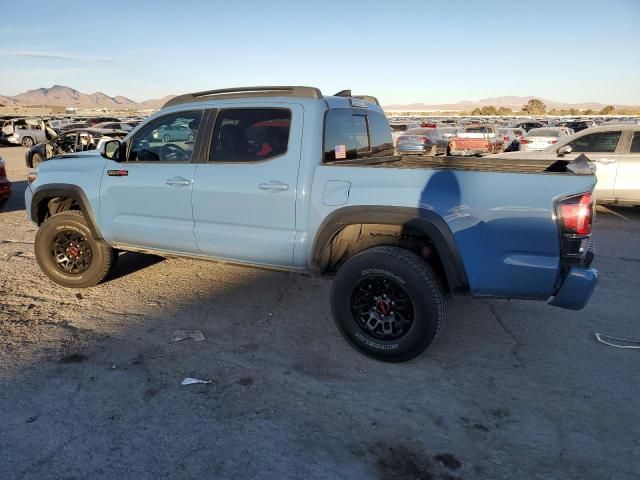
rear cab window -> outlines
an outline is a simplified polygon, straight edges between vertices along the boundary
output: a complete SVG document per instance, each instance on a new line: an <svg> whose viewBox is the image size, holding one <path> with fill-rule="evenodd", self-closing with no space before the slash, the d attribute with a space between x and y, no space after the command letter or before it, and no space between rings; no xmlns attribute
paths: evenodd
<svg viewBox="0 0 640 480"><path fill-rule="evenodd" d="M392 155L394 149L391 131L385 116L378 112L352 108L338 108L328 110L325 117L324 142L324 149L323 161L328 162L387 155Z"/></svg>

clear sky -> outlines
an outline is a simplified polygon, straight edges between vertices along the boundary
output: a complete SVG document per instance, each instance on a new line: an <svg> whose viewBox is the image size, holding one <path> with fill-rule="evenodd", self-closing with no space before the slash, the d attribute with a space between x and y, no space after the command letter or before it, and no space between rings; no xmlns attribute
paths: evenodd
<svg viewBox="0 0 640 480"><path fill-rule="evenodd" d="M206 1L185 0L127 1L31 1L0 0L0 94L13 95L30 89L61 84L90 94L96 91L142 100L190 91L237 86L294 84L317 86L327 95L349 87L356 93L376 95L383 104L419 102L439 103L506 95L530 95L567 102L591 101L640 105L640 0L468 1L453 0L391 1L278 0Z"/></svg>

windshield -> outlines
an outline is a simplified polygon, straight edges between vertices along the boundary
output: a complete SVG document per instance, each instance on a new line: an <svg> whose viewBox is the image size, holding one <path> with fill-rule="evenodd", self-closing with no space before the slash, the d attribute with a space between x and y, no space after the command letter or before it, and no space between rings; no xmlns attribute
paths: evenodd
<svg viewBox="0 0 640 480"><path fill-rule="evenodd" d="M469 127L465 128L465 132L468 133L492 133L492 131L490 127L483 126L479 127L475 126L477 127Z"/></svg>

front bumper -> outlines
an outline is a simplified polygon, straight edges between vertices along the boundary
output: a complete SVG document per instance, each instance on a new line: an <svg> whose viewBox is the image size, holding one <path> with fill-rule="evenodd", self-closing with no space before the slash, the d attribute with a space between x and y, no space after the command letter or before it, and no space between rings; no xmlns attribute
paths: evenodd
<svg viewBox="0 0 640 480"><path fill-rule="evenodd" d="M555 295L549 302L550 305L562 308L574 310L579 310L585 307L589 300L598 282L598 271L593 268L588 268L577 266L572 266L568 271L560 287Z"/></svg>

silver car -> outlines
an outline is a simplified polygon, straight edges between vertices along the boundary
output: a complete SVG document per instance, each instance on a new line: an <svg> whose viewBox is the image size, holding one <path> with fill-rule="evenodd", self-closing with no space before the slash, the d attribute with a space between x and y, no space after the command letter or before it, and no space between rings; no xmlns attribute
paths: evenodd
<svg viewBox="0 0 640 480"><path fill-rule="evenodd" d="M28 119L18 118L5 121L1 126L1 135L8 143L16 145L22 145L29 148L38 143L45 142L48 140L44 122L40 119Z"/></svg>
<svg viewBox="0 0 640 480"><path fill-rule="evenodd" d="M529 130L527 134L519 140L519 151L538 151L543 150L555 144L563 137L571 135L570 129L563 127L546 127L544 128L536 128Z"/></svg>
<svg viewBox="0 0 640 480"><path fill-rule="evenodd" d="M446 155L449 141L441 133L438 128L433 128L428 127L424 128L415 128L407 130L399 137L397 138L395 148L398 155L414 154L435 155Z"/></svg>
<svg viewBox="0 0 640 480"><path fill-rule="evenodd" d="M490 158L516 158L539 159L549 163L556 161L570 161L584 153L596 166L597 183L595 189L598 203L640 205L640 125L617 125L596 127L585 129L571 136L563 137L555 144L542 151L505 153L497 155Z"/></svg>

